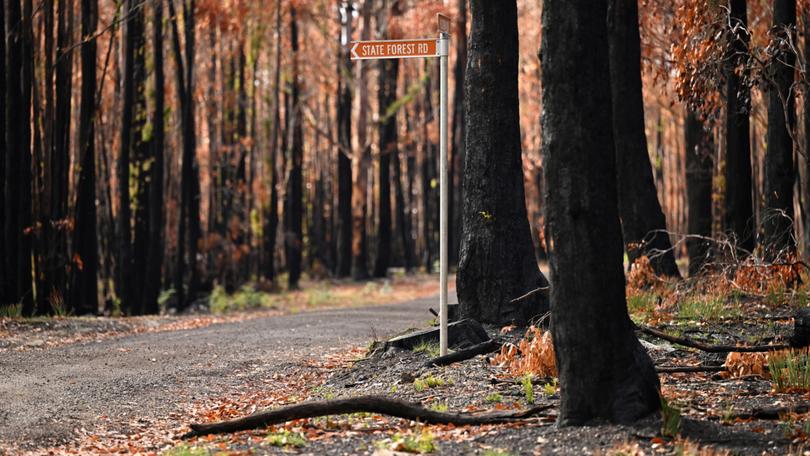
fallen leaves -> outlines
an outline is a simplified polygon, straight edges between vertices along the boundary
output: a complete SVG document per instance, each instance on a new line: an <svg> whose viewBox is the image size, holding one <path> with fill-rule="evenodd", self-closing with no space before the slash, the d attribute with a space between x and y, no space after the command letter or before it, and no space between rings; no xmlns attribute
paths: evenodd
<svg viewBox="0 0 810 456"><path fill-rule="evenodd" d="M504 344L498 354L492 360L492 364L506 369L515 377L530 374L542 377L556 377L557 373L554 348L550 332L532 326L528 329L524 338L519 341L517 345L511 344Z"/></svg>

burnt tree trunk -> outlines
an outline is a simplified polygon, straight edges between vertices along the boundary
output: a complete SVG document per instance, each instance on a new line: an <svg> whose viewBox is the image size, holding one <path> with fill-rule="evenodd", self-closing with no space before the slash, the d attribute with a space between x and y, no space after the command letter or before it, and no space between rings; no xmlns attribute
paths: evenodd
<svg viewBox="0 0 810 456"><path fill-rule="evenodd" d="M623 102L613 104L613 125L616 148L619 208L625 248L631 264L641 256L648 256L656 273L667 276L680 277L667 230L666 220L658 198L647 148L644 118L644 105L642 93L640 43L637 1L631 0L610 0L608 4L608 34L612 97Z"/></svg>
<svg viewBox="0 0 810 456"><path fill-rule="evenodd" d="M395 59L380 60L380 66L378 86L378 107L381 120L379 138L379 161L378 180L379 188L378 213L377 254L374 267L374 277L385 277L391 260L392 223L391 204L391 181L390 172L392 155L398 153L398 137L396 119L396 112L388 113L389 108L396 102L399 61Z"/></svg>
<svg viewBox="0 0 810 456"><path fill-rule="evenodd" d="M301 275L302 261L303 237L302 225L303 221L303 176L302 172L303 156L303 141L298 64L298 52L299 48L297 15L296 8L291 8L290 13L290 36L293 55L293 62L292 79L290 91L292 112L289 113L290 119L291 136L289 156L289 175L284 207L285 241L285 255L287 260L288 276L288 289L297 289Z"/></svg>
<svg viewBox="0 0 810 456"><path fill-rule="evenodd" d="M7 89L6 80L7 76L6 67L6 47L5 4L0 4L0 214L4 218L0 225L0 309L10 303L6 300L7 290L5 236L5 225L7 221L5 209L6 200L5 193L5 185L6 175L5 171L7 155L6 132Z"/></svg>
<svg viewBox="0 0 810 456"><path fill-rule="evenodd" d="M748 44L750 40L747 29L747 0L730 0L730 22L734 38L728 57L726 72L726 120L725 207L724 229L736 239L738 247L748 252L753 252L755 236L752 190L752 179L749 124L750 100L750 91L742 80L745 74L741 75L736 72L745 62L744 57L748 52Z"/></svg>
<svg viewBox="0 0 810 456"><path fill-rule="evenodd" d="M407 211L402 180L402 166L400 156L400 152L398 148L391 154L391 165L393 169L393 176L395 203L397 222L397 226L402 244L403 251L404 265L406 272L410 272L414 265L414 261L413 248L411 236L409 211Z"/></svg>
<svg viewBox="0 0 810 456"><path fill-rule="evenodd" d="M558 425L580 425L600 420L624 424L646 416L660 409L659 383L651 360L636 338L626 309L621 228L618 211L615 146L613 137L608 40L605 17L607 1L571 2L563 0L547 0L544 4L542 19L543 154L546 180L546 209L550 247L552 332L561 389Z"/></svg>
<svg viewBox="0 0 810 456"><path fill-rule="evenodd" d="M354 155L353 168L354 188L352 194L353 223L352 244L352 277L356 280L363 280L368 278L368 245L366 227L368 211L367 185L371 151L368 142L368 132L367 128L369 103L369 93L367 82L370 62L360 61L359 77L356 84L359 92L359 117L357 125L358 149ZM373 0L364 0L361 12L363 23L363 28L361 35L361 40L369 40L371 32L371 12Z"/></svg>
<svg viewBox="0 0 810 456"><path fill-rule="evenodd" d="M793 251L795 247L795 240L793 230L793 195L794 177L793 147L791 132L795 124L795 98L793 94L794 70L795 55L790 51L783 50L786 46L778 46L782 50L769 70L767 140L768 145L764 162L764 185L765 211L762 218L763 232L762 243L766 256L772 259L781 254ZM787 40L793 35L796 22L796 0L775 0L773 7L773 23L776 39Z"/></svg>
<svg viewBox="0 0 810 456"><path fill-rule="evenodd" d="M448 227L448 248L449 264L456 264L458 260L462 228L463 184L464 177L460 174L464 169L465 139L464 92L465 69L467 62L467 0L458 0L458 15L456 19L456 31L453 37L456 45L456 64L454 70L454 79L455 83L453 99L453 114L451 127L452 135L452 154L449 160L449 179L448 198L449 202Z"/></svg>
<svg viewBox="0 0 810 456"><path fill-rule="evenodd" d="M281 29L281 4L277 1L276 8L275 37L276 39L275 54L273 110L272 128L270 140L268 165L270 176L269 188L270 192L270 197L265 216L265 224L263 233L264 265L262 269L264 278L271 282L275 280L275 255L278 224L278 191L277 164L279 153L279 139L281 123L280 111L281 103L281 42L282 38Z"/></svg>
<svg viewBox="0 0 810 456"><path fill-rule="evenodd" d="M703 123L694 112L688 111L685 121L686 167L686 193L688 209L687 218L687 228L689 236L686 241L689 260L689 275L693 276L699 273L709 258L710 253L710 243L706 238L712 235L712 187L713 153L714 146L709 132L705 130Z"/></svg>
<svg viewBox="0 0 810 456"><path fill-rule="evenodd" d="M338 143L337 151L338 171L337 191L338 195L337 222L337 257L335 273L337 277L346 277L351 274L352 258L352 162L351 157L352 151L351 134L352 92L351 64L349 52L349 45L352 35L352 7L350 2L343 2L340 9L341 31L340 53L338 63L337 127Z"/></svg>
<svg viewBox="0 0 810 456"><path fill-rule="evenodd" d="M161 288L164 242L163 232L164 216L164 193L163 189L164 171L164 150L165 128L164 120L165 100L165 86L163 40L163 2L156 2L153 7L152 36L154 70L154 111L152 117L152 134L150 146L151 152L151 163L147 170L148 190L148 245L146 249L146 270L143 278L144 282L141 306L145 314L159 314L158 300Z"/></svg>
<svg viewBox="0 0 810 456"><path fill-rule="evenodd" d="M512 300L548 283L538 267L534 252L526 209L519 123L517 6L514 0L499 2L472 0L471 5L472 26L465 81L466 146L464 174L463 225L459 268L457 278L457 289L462 315L483 322L498 324L513 322L524 324L548 310L548 304L542 293L536 293L530 298L516 302Z"/></svg>
<svg viewBox="0 0 810 456"><path fill-rule="evenodd" d="M74 255L69 300L69 307L78 315L98 313L98 240L96 206L95 137L96 115L96 70L97 44L95 39L89 39L81 45L81 69L82 73L79 124L79 176L75 209L75 228L73 242ZM98 0L81 0L81 35L86 38L95 34L98 22Z"/></svg>

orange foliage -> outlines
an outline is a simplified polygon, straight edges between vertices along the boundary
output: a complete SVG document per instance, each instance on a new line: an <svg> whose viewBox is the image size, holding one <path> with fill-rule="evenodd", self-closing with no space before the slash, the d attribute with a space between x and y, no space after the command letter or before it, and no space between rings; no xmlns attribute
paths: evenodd
<svg viewBox="0 0 810 456"><path fill-rule="evenodd" d="M524 338L519 341L518 345L506 344L502 347L500 353L493 358L492 364L506 369L514 376L529 374L540 376L556 376L557 372L554 348L550 332L532 326L528 329Z"/></svg>

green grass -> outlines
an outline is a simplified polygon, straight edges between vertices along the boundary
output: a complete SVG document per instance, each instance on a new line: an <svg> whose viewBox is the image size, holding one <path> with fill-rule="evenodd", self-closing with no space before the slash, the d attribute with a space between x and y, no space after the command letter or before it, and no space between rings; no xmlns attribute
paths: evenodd
<svg viewBox="0 0 810 456"><path fill-rule="evenodd" d="M552 396L556 394L558 390L558 381L555 377L552 382L547 383L543 385L543 392L548 396Z"/></svg>
<svg viewBox="0 0 810 456"><path fill-rule="evenodd" d="M435 388L444 386L452 383L445 380L439 377L435 377L432 375L428 375L427 377L416 379L413 384L414 390L417 392L422 392L430 388Z"/></svg>
<svg viewBox="0 0 810 456"><path fill-rule="evenodd" d="M236 311L261 308L271 302L270 296L266 293L257 291L252 285L244 285L237 291L229 296L223 286L216 285L209 297L209 307L212 313L217 314L221 314Z"/></svg>
<svg viewBox="0 0 810 456"><path fill-rule="evenodd" d="M679 316L686 319L693 320L717 320L723 318L734 318L741 315L741 309L737 303L727 304L721 296L703 296L688 296L679 303Z"/></svg>
<svg viewBox="0 0 810 456"><path fill-rule="evenodd" d="M806 350L798 351L793 350L788 352L776 353L770 356L768 365L772 380L775 390L780 392L792 389L810 390L810 351Z"/></svg>
<svg viewBox="0 0 810 456"><path fill-rule="evenodd" d="M162 453L162 456L207 456L211 453L205 448L199 447L192 447L186 444L181 444Z"/></svg>
<svg viewBox="0 0 810 456"><path fill-rule="evenodd" d="M661 402L662 428L662 435L666 437L674 438L680 433L681 425L681 413L680 409L670 404L666 399L662 397Z"/></svg>
<svg viewBox="0 0 810 456"><path fill-rule="evenodd" d="M513 455L509 451L501 449L487 449L483 454L483 456L509 456Z"/></svg>
<svg viewBox="0 0 810 456"><path fill-rule="evenodd" d="M526 400L528 404L533 404L535 399L533 386L532 382L533 378L533 374L525 374L521 379L521 383L524 395Z"/></svg>
<svg viewBox="0 0 810 456"><path fill-rule="evenodd" d="M443 413L448 411L448 405L444 403L437 403L439 402L431 404L427 407L430 409L439 412Z"/></svg>
<svg viewBox="0 0 810 456"><path fill-rule="evenodd" d="M651 314L657 305L658 297L656 294L648 292L644 292L627 297L627 305L629 314L634 320L643 321Z"/></svg>
<svg viewBox="0 0 810 456"><path fill-rule="evenodd" d="M423 353L428 355L429 357L434 358L438 357L440 354L440 349L439 344L428 342L421 342L412 348L413 353Z"/></svg>
<svg viewBox="0 0 810 456"><path fill-rule="evenodd" d="M502 394L495 392L490 394L485 399L487 403L500 403L504 400Z"/></svg>
<svg viewBox="0 0 810 456"><path fill-rule="evenodd" d="M22 317L22 303L17 303L15 304L11 304L6 306L0 307L0 318L18 318Z"/></svg>
<svg viewBox="0 0 810 456"><path fill-rule="evenodd" d="M307 445L307 441L302 434L292 432L284 430L285 431L268 434L265 440L268 444L277 447L290 447L301 448Z"/></svg>

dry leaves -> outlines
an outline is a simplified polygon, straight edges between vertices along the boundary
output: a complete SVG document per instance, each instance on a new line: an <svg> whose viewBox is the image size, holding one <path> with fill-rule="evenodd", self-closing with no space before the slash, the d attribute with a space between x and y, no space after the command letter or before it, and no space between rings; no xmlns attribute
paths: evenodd
<svg viewBox="0 0 810 456"><path fill-rule="evenodd" d="M493 358L492 364L507 369L514 377L531 373L537 376L557 376L554 348L550 332L532 326L528 329L524 338L519 341L518 345L506 344L502 347L500 353Z"/></svg>

